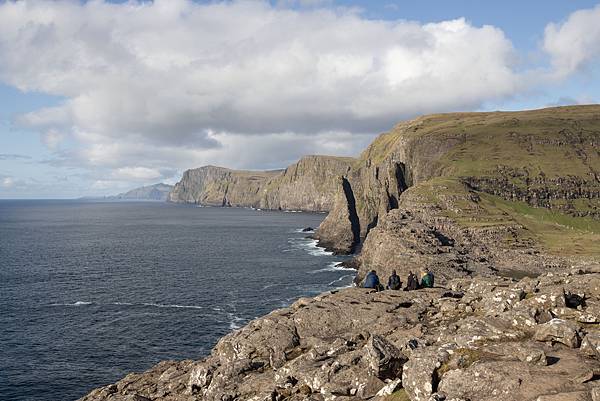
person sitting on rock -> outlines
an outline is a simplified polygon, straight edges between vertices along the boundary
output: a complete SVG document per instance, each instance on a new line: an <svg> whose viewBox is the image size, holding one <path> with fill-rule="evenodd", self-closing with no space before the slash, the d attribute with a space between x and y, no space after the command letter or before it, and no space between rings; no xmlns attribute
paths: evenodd
<svg viewBox="0 0 600 401"><path fill-rule="evenodd" d="M396 270L393 270L391 275L388 280L387 289L396 290L400 290L402 286L401 280L400 279L396 272Z"/></svg>
<svg viewBox="0 0 600 401"><path fill-rule="evenodd" d="M425 268L425 270L422 275L421 280L421 288L433 288L434 284L434 276L432 272L427 268Z"/></svg>
<svg viewBox="0 0 600 401"><path fill-rule="evenodd" d="M417 277L412 271L410 271L407 280L407 285L406 289L407 291L416 290L419 288L419 285Z"/></svg>
<svg viewBox="0 0 600 401"><path fill-rule="evenodd" d="M379 290L380 282L379 278L377 275L375 270L372 270L366 275L363 287L366 288L370 288Z"/></svg>

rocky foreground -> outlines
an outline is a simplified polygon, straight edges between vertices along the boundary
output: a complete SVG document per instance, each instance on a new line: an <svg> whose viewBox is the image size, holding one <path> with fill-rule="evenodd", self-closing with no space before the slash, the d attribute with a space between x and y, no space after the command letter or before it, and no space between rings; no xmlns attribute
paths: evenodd
<svg viewBox="0 0 600 401"><path fill-rule="evenodd" d="M367 289L351 288L324 294L314 298L302 298L288 308L277 310L222 338L205 360L166 361L141 374L130 374L117 383L95 390L81 400L85 401L208 400L414 400L490 400L599 401L600 395L600 265L590 264L519 281L498 277L455 278L443 283L444 287L407 292L393 291L376 292Z"/></svg>

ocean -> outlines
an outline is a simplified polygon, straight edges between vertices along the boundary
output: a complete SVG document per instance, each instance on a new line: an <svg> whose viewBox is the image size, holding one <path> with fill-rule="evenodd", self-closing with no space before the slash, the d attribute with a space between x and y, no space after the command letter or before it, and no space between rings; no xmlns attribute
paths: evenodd
<svg viewBox="0 0 600 401"><path fill-rule="evenodd" d="M345 258L327 253L301 231L305 227L317 227L325 214L279 212L232 208L216 208L147 202L23 201L0 200L0 400L68 401L77 399L96 387L114 382L133 371L143 371L162 360L198 359L208 354L219 338L253 319L290 304L300 297L313 295L339 287L350 286L355 272L335 266Z"/></svg>

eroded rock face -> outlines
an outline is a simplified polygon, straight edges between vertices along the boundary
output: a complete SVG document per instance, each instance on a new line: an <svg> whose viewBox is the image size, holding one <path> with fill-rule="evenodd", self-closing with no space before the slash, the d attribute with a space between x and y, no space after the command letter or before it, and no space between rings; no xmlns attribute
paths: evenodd
<svg viewBox="0 0 600 401"><path fill-rule="evenodd" d="M227 206L250 207L279 210L330 211L335 201L340 177L346 174L355 159L349 158L326 156L307 156L284 170L264 171L243 171L211 166L207 166L186 171L169 195L168 200L172 202L193 203L214 206Z"/></svg>
<svg viewBox="0 0 600 401"><path fill-rule="evenodd" d="M436 275L436 282L441 284L455 278L466 277L475 274L481 276L493 277L498 275L498 271L510 270L515 266L531 275L538 274L550 267L567 265L561 257L546 255L536 250L536 245L522 239L520 232L524 229L518 223L503 222L501 226L474 225L466 227L456 223L455 219L445 216L446 212L454 210L460 213L477 215L481 200L477 193L468 191L455 193L451 196L439 195L437 204L432 204L418 187L412 187L403 193L399 200L398 208L388 212L370 232L364 243L360 254L356 258L360 267L355 281L359 284L370 270L376 270L382 279L386 280L395 269L405 284L410 271L418 275L427 267ZM511 243L519 246L506 246L505 238L511 238ZM505 306L494 303L493 308L501 308ZM445 187L441 184L437 189L443 192Z"/></svg>
<svg viewBox="0 0 600 401"><path fill-rule="evenodd" d="M511 202L520 201L532 206L556 210L569 215L594 219L600 219L600 150L598 106L560 108L508 113L460 113L424 116L398 124L389 132L381 135L363 152L345 176L354 200L361 240L367 238L373 228L378 226L389 210L399 208L404 211L419 211L401 204L405 190L433 180L453 180L473 192L493 195ZM336 209L348 207L341 203L334 206L334 214L326 219L326 227L321 236L332 247L344 252L349 252L347 241L335 242L340 232L349 230L346 221L336 218ZM493 246L501 224L480 226L479 236ZM442 205L441 216L459 218L467 204L457 202L452 205ZM454 220L448 218L441 222L423 221L427 228L444 232L444 222ZM444 190L434 189L429 193L435 196ZM461 227L469 226L468 222L461 221ZM505 230L511 231L512 227L508 225Z"/></svg>
<svg viewBox="0 0 600 401"><path fill-rule="evenodd" d="M352 288L301 299L288 308L275 311L224 337L207 358L199 361L164 362L141 374L131 374L117 383L95 390L82 399L86 401L165 400L346 400L366 399L384 400L397 390L403 392L412 400L514 400L559 399L576 395L590 400L597 392L600 363L598 356L598 328L593 324L579 322L578 317L600 301L598 286L600 267L583 271L544 275L520 281L490 277L449 279L446 287L414 291L392 291L374 292L368 289ZM568 294L585 294L585 303L577 305L566 301ZM553 317L544 322L538 318L547 314ZM494 301L504 306L489 309ZM583 339L580 348L573 336Z"/></svg>

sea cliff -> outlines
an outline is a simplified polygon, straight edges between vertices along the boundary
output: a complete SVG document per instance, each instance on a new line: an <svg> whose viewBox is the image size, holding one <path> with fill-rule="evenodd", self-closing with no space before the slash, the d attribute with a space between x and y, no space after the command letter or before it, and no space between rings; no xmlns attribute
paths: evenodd
<svg viewBox="0 0 600 401"><path fill-rule="evenodd" d="M212 167L189 170L169 195L171 201L217 205L324 211L330 212L315 234L321 245L341 253L356 253L357 281L374 268L384 280L393 268L402 275L428 267L436 274L436 288L407 292L349 288L298 301L288 308L277 310L222 338L207 358L197 361L166 361L141 374L131 374L117 383L93 391L81 400L223 400L472 400L600 400L600 138L600 106L573 106L521 112L461 113L431 115L404 122L377 138L357 159L310 156L283 171L244 172Z"/></svg>
<svg viewBox="0 0 600 401"><path fill-rule="evenodd" d="M193 203L214 206L252 207L279 210L328 211L332 208L337 190L337 180L349 171L354 159L329 156L307 156L283 170L265 171L254 171L232 170L220 167L208 166L186 171L169 195L168 200L172 202Z"/></svg>

